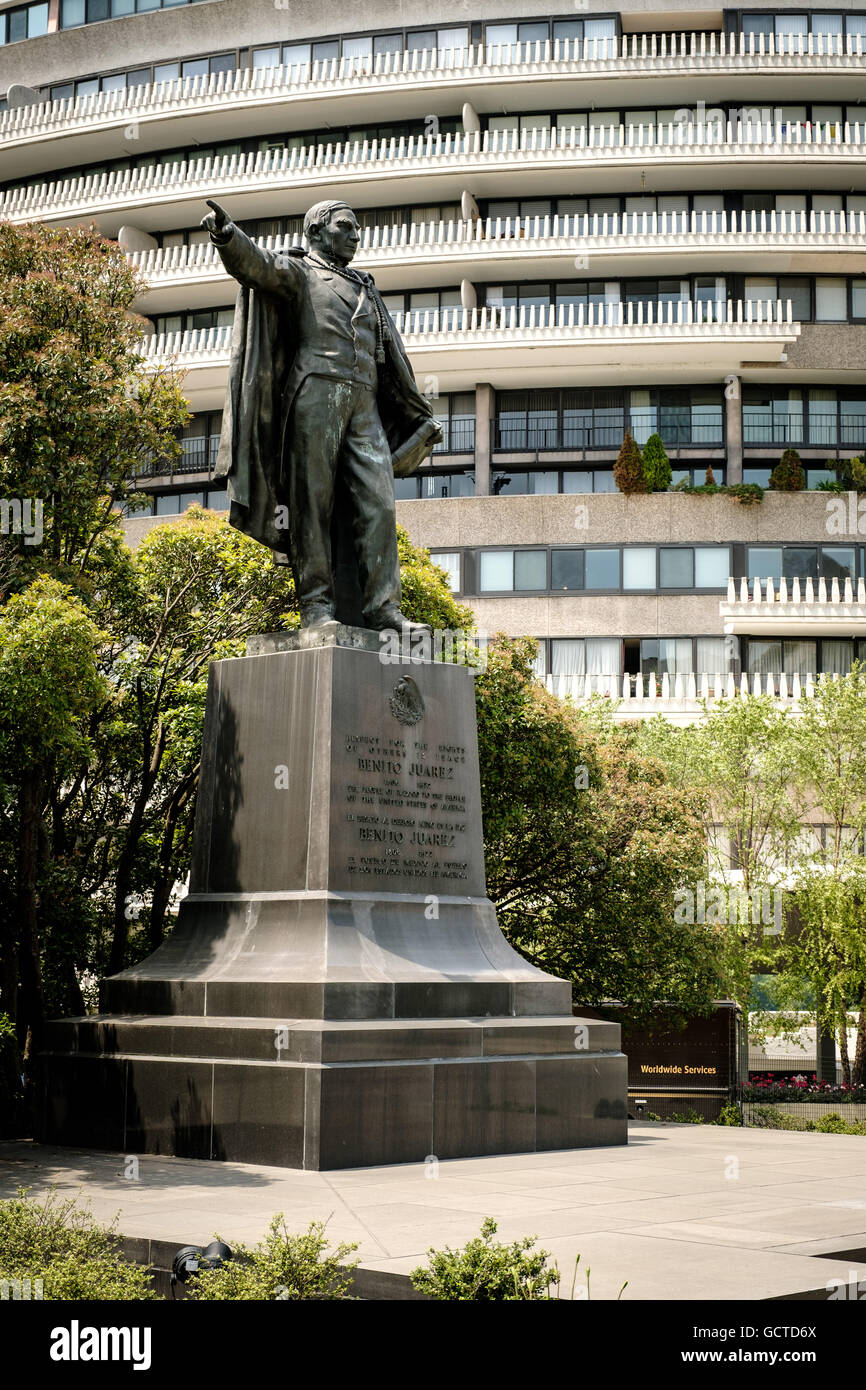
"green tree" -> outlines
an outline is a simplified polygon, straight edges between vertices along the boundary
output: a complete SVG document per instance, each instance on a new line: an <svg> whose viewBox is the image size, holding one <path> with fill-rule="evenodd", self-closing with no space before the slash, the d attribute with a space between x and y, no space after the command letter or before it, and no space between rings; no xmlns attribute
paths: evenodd
<svg viewBox="0 0 866 1390"><path fill-rule="evenodd" d="M860 850L866 834L866 668L856 661L848 675L820 678L812 695L801 699L801 717L791 721L791 735L797 761L792 795L801 820L828 826L821 840L804 831L793 857L792 872L799 930L780 943L776 963L780 1003L789 1002L802 992L802 981L807 980L815 995L818 1027L835 1030L846 1084L866 1084L866 930L863 925L866 902L866 872ZM853 1067L848 1054L848 1012L857 1016L857 1039Z"/></svg>
<svg viewBox="0 0 866 1390"><path fill-rule="evenodd" d="M724 921L718 924L718 961L730 993L748 1010L752 975L772 948L774 924L764 922L764 902L774 891L781 892L786 879L788 859L801 833L800 818L791 796L797 760L791 737L791 722L768 696L721 700L708 709L702 721L678 730L660 720L651 721L636 734L639 749L662 760L676 785L695 788L702 796L708 874L705 899L725 897ZM731 878L731 868L737 870L735 883Z"/></svg>
<svg viewBox="0 0 866 1390"><path fill-rule="evenodd" d="M649 492L659 492L667 490L670 486L672 479L672 471L670 462L661 437L658 433L653 433L646 442L642 452L642 465Z"/></svg>
<svg viewBox="0 0 866 1390"><path fill-rule="evenodd" d="M154 456L171 459L179 453L178 435L189 414L174 371L146 366L139 352L142 324L131 308L143 285L119 247L91 230L0 224L0 495L8 500L32 499L43 507L41 544L27 545L21 536L0 539L0 590L21 587L34 572L47 571L78 588L87 583L86 574L102 541L117 536L117 503L135 504L130 481Z"/></svg>
<svg viewBox="0 0 866 1390"><path fill-rule="evenodd" d="M613 470L614 479L620 492L627 495L648 493L649 487L644 472L640 451L630 431L627 430Z"/></svg>
<svg viewBox="0 0 866 1390"><path fill-rule="evenodd" d="M40 862L43 854L41 813L48 784L68 777L77 760L89 752L89 721L94 710L109 697L96 665L101 634L80 603L59 582L42 576L0 608L0 755L3 825L9 891L0 907L0 952L3 1011L14 1024L17 1042L27 1056L39 1044L45 1012L42 981L39 909ZM7 1030L3 1040L7 1048L13 1044Z"/></svg>
<svg viewBox="0 0 866 1390"><path fill-rule="evenodd" d="M783 453L779 462L774 468L770 477L769 486L771 490L790 492L804 490L806 481L799 453L793 449L786 449Z"/></svg>
<svg viewBox="0 0 866 1390"><path fill-rule="evenodd" d="M700 925L675 921L676 889L695 880L705 863L698 797L671 785L660 764L640 755L629 732L600 717L593 718L554 698L532 677L533 641L500 639L489 650L487 667L476 684L487 882L502 927L514 947L541 968L572 980L575 1000L587 1006L618 998L638 1017L649 1016L657 999L668 999L686 1015L704 1010L721 985L714 961L714 933Z"/></svg>

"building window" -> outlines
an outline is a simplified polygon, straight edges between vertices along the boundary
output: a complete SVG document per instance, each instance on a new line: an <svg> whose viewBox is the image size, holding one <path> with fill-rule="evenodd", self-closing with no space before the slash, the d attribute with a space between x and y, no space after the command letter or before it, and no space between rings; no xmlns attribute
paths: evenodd
<svg viewBox="0 0 866 1390"><path fill-rule="evenodd" d="M22 6L0 12L0 45L9 44L45 35L48 31L49 6L46 0L44 2Z"/></svg>
<svg viewBox="0 0 866 1390"><path fill-rule="evenodd" d="M485 551L481 553L479 592L544 591L547 587L547 555L545 550L517 550Z"/></svg>
<svg viewBox="0 0 866 1390"><path fill-rule="evenodd" d="M842 582L847 578L856 580L855 552L854 547L840 546L790 546L747 546L746 551L747 578L764 580L771 579L777 585L783 577L787 580L825 577L828 581L835 577Z"/></svg>
<svg viewBox="0 0 866 1390"><path fill-rule="evenodd" d="M431 551L431 559L434 564L446 572L452 593L458 594L461 589L461 555L460 551L450 552L443 552Z"/></svg>
<svg viewBox="0 0 866 1390"><path fill-rule="evenodd" d="M445 394L432 398L430 402L434 416L442 428L443 438L442 443L434 447L434 454L473 453L475 445L475 395L471 393Z"/></svg>
<svg viewBox="0 0 866 1390"><path fill-rule="evenodd" d="M61 29L68 29L137 13L144 13L163 8L174 8L181 4L194 3L194 0L61 0Z"/></svg>

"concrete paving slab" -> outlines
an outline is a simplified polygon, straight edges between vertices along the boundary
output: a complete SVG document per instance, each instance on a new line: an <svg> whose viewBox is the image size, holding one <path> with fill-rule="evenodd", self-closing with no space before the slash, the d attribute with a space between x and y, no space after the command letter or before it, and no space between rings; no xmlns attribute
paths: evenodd
<svg viewBox="0 0 866 1390"><path fill-rule="evenodd" d="M460 1246L478 1232L483 1216L496 1218L504 1241L535 1234L558 1261L568 1297L575 1257L581 1255L580 1270L590 1266L592 1298L615 1298L624 1279L629 1281L623 1300L756 1299L805 1296L824 1297L851 1270L866 1280L866 1263L831 1258L835 1252L866 1249L866 1142L861 1137L651 1124L630 1125L629 1147L442 1161L432 1179L421 1164L322 1173L139 1156L139 1181L124 1178L128 1156L53 1148L26 1143L0 1143L0 1196L9 1196L20 1183L44 1193L53 1184L65 1193L82 1191L99 1219L110 1220L119 1212L118 1229L128 1236L183 1244L209 1240L217 1230L227 1240L253 1242L263 1235L274 1212L283 1211L291 1228L302 1230L313 1220L326 1220L331 1241L357 1241L364 1271L403 1275L424 1261L429 1246ZM739 1176L731 1177L730 1156L737 1158ZM586 1296L581 1274L574 1297Z"/></svg>

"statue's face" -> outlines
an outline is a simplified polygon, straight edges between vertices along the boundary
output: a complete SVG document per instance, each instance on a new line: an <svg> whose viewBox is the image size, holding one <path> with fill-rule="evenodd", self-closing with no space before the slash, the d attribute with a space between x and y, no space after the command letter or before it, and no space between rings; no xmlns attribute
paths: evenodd
<svg viewBox="0 0 866 1390"><path fill-rule="evenodd" d="M348 208L338 208L331 213L328 223L320 228L317 235L311 239L324 255L339 264L348 264L353 258L360 242L360 228L354 213Z"/></svg>

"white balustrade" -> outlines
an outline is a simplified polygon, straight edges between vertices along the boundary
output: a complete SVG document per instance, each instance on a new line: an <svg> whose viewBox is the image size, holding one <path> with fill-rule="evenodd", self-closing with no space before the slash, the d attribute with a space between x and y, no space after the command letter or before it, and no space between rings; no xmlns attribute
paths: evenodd
<svg viewBox="0 0 866 1390"><path fill-rule="evenodd" d="M369 141L321 143L287 150L196 158L193 154L178 163L162 163L11 187L0 199L0 212L5 219L17 219L111 205L151 201L154 195L184 197L225 184L235 193L272 184L355 176L410 170L434 172L462 163L468 174L480 167L574 163L575 152L589 163L621 160L631 126L613 131L608 128L562 128L522 133L517 141L513 132L499 130L462 134L414 135ZM771 159L796 144L800 155L810 153L825 162L830 152L848 161L862 160L866 143L866 122L826 124L836 135L822 134L820 125L802 127L783 122L772 124L727 122L723 132L703 124L670 123L657 128L655 142L641 149L640 158L708 158ZM771 216L767 231L780 223Z"/></svg>
<svg viewBox="0 0 866 1390"><path fill-rule="evenodd" d="M458 80L469 89L475 80L486 84L499 73L504 79L609 75L613 77L675 72L700 80L700 75L716 72L786 71L799 76L804 69L827 74L862 69L863 36L817 35L774 36L714 33L680 33L549 41L508 45L475 45L451 50L429 49L382 54L371 59L347 58L199 76L76 97L45 101L0 112L0 141L109 122L126 122L154 115L176 116L181 109L219 108L248 102L348 94L367 88L376 91L417 85L422 81ZM788 128L801 131L800 123L790 122Z"/></svg>

